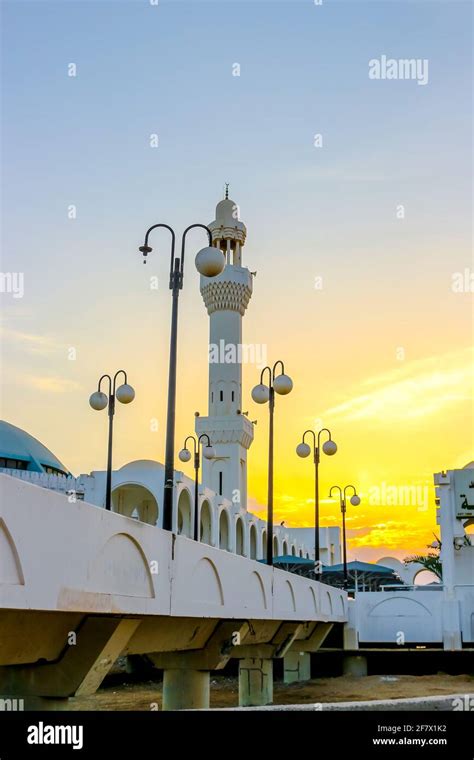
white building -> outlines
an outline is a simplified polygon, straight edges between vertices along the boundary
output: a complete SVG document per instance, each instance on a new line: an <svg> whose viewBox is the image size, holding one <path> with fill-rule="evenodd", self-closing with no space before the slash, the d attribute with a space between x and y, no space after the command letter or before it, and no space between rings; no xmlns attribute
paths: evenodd
<svg viewBox="0 0 474 760"><path fill-rule="evenodd" d="M381 643L394 647L420 645L441 646L446 650L460 650L474 643L474 550L469 531L474 522L474 462L462 468L434 474L437 502L436 520L440 528L442 575L442 581L431 585L409 586L398 589L394 587L375 592L358 592L349 606L350 622L346 629L346 646L354 649L375 646ZM380 562L395 568L406 582L413 582L422 569L421 565L410 566L403 572L395 558L383 558Z"/></svg>
<svg viewBox="0 0 474 760"><path fill-rule="evenodd" d="M249 269L242 265L242 256L246 238L246 226L238 219L238 207L225 193L226 197L217 204L215 218L210 224L214 244L226 254L226 267L220 275L212 279L201 277L200 288L210 321L208 416L196 418L196 435L207 434L216 452L216 458L202 461L202 482L199 489L200 538L203 542L250 558L259 559L266 556L266 522L247 510L247 454L254 437L253 425L243 412L242 397L242 354L245 347L242 340L242 320L252 295L253 277ZM77 498L104 508L106 471L97 471L74 478L49 450L27 433L7 423L0 423L0 470L45 487L69 493L71 501ZM157 461L137 460L127 464L112 474L112 506L114 511L152 525L162 526L162 510L164 466ZM180 471L175 471L174 519L173 532L192 537L194 522L194 482ZM314 528L291 528L281 525L274 527L274 556L287 555L309 558L314 556ZM320 555L324 564L340 563L340 527L320 528Z"/></svg>

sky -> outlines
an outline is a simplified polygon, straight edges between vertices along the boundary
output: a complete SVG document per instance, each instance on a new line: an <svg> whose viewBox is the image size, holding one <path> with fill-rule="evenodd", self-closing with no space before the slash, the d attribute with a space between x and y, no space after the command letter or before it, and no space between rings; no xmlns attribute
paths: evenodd
<svg viewBox="0 0 474 760"><path fill-rule="evenodd" d="M295 386L291 395L277 399L275 442L275 518L297 527L313 525L313 469L310 461L296 458L295 448L305 429L329 426L339 448L335 457L323 457L320 472L323 525L340 524L339 504L326 498L331 485L353 483L362 497L361 506L348 509L349 557L370 560L425 551L436 529L432 473L462 466L473 459L472 246L472 116L471 3L452 0L341 2L335 0L206 2L123 0L2 1L2 272L23 275L23 293L2 292L2 417L39 438L76 474L105 468L106 415L91 411L87 401L101 374L125 367L137 394L134 403L120 408L115 419L114 465L145 458L163 461L171 300L167 282L169 243L164 233L156 234L146 268L137 250L149 225L164 221L180 232L189 224L211 222L226 181L248 231L242 262L256 273L253 296L244 320L244 343L265 346L269 363L282 358ZM189 235L185 284L180 299L177 444L193 430L194 412L207 413L208 321L192 259L205 242L200 231ZM249 398L260 369L250 364L243 367L245 407L257 424L249 459L249 507L264 517L267 485L267 411ZM418 59L428 79L369 78L370 60Z"/></svg>

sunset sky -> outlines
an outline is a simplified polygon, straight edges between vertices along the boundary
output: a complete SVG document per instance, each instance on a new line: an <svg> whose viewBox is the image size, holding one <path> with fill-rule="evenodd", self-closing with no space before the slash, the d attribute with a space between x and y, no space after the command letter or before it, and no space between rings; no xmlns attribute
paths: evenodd
<svg viewBox="0 0 474 760"><path fill-rule="evenodd" d="M143 457L163 461L171 300L167 280L169 245L166 235L156 235L147 267L137 251L147 226L164 221L180 231L193 222L211 222L226 181L249 232L242 262L258 275L244 323L244 342L265 345L270 363L282 358L295 386L291 395L276 399L275 518L296 526L313 525L313 471L310 460L298 460L294 450L306 427L330 426L340 451L321 463L322 524L340 524L339 505L326 499L330 485L355 483L363 503L347 512L351 556L367 560L424 550L436 531L432 473L462 466L473 459L473 414L471 164L470 2L298 2L190 2L94 0L51 2L3 2L2 272L24 272L24 298L2 293L2 417L38 437L76 474L105 467L106 415L91 411L87 401L101 374L125 367L137 395L133 404L116 410L114 466ZM198 231L189 236L185 282L180 304L177 445L193 430L195 410L207 413L207 317L192 259L206 239ZM258 420L249 459L250 509L265 514L268 408L253 404L249 392L260 376L256 365L244 366L244 386L250 418ZM429 82L368 79L368 61L382 56L428 60ZM149 288L152 276L159 277L158 291ZM322 147L315 147L315 134L322 134Z"/></svg>

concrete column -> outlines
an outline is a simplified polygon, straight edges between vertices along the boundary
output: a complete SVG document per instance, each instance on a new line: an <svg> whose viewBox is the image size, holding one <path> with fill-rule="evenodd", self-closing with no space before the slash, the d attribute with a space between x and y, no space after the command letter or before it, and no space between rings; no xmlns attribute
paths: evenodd
<svg viewBox="0 0 474 760"><path fill-rule="evenodd" d="M273 663L271 659L253 658L239 660L239 706L261 706L273 703Z"/></svg>
<svg viewBox="0 0 474 760"><path fill-rule="evenodd" d="M186 709L209 709L210 701L210 677L208 671L202 671L187 669L168 669L164 670L163 681L163 702L162 707L163 711Z"/></svg>
<svg viewBox="0 0 474 760"><path fill-rule="evenodd" d="M311 677L311 657L309 652L290 652L284 656L284 683L290 684L289 683L309 681Z"/></svg>
<svg viewBox="0 0 474 760"><path fill-rule="evenodd" d="M358 606L357 600L350 600L348 604L348 619L343 628L343 648L351 650L357 649L359 648L358 635L357 604Z"/></svg>
<svg viewBox="0 0 474 760"><path fill-rule="evenodd" d="M443 649L450 651L462 649L462 637L461 626L460 605L459 601L455 599L454 592L445 591L444 592L445 597L441 604L443 632Z"/></svg>
<svg viewBox="0 0 474 760"><path fill-rule="evenodd" d="M365 656L357 655L346 655L343 659L343 673L344 675L360 677L367 676L367 659Z"/></svg>

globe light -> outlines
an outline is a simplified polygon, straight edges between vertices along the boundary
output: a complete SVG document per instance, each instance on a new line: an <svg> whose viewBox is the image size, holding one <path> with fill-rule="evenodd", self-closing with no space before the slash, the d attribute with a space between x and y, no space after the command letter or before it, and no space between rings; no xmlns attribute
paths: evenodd
<svg viewBox="0 0 474 760"><path fill-rule="evenodd" d="M360 497L356 494L355 494L351 497L350 502L353 506L358 506L361 502L361 501Z"/></svg>
<svg viewBox="0 0 474 760"><path fill-rule="evenodd" d="M305 442L301 442L296 448L296 452L299 457L306 458L311 453L311 449L309 445Z"/></svg>
<svg viewBox="0 0 474 760"><path fill-rule="evenodd" d="M179 457L180 461L185 462L189 462L191 458L191 453L187 448L183 448L179 453Z"/></svg>
<svg viewBox="0 0 474 760"><path fill-rule="evenodd" d="M135 392L132 386L128 384L122 384L116 391L116 397L119 402L125 404L131 403L135 397Z"/></svg>
<svg viewBox="0 0 474 760"><path fill-rule="evenodd" d="M95 391L97 392L92 393L89 400L89 403L92 408L93 409L98 411L102 410L106 408L108 403L108 398L106 394L100 391Z"/></svg>
<svg viewBox="0 0 474 760"><path fill-rule="evenodd" d="M210 446L205 446L203 449L203 456L208 460L214 459L215 457L215 451L214 447Z"/></svg>
<svg viewBox="0 0 474 760"><path fill-rule="evenodd" d="M337 446L335 442L331 439L325 442L322 447L323 451L326 455L330 456L334 455L337 451Z"/></svg>
<svg viewBox="0 0 474 760"><path fill-rule="evenodd" d="M196 256L195 261L196 268L201 275L208 277L213 277L219 275L224 270L225 264L225 256L221 250L213 246L209 246L200 250Z"/></svg>
<svg viewBox="0 0 474 760"><path fill-rule="evenodd" d="M270 393L267 385L261 384L257 384L252 390L251 395L254 402L261 404L268 402Z"/></svg>
<svg viewBox="0 0 474 760"><path fill-rule="evenodd" d="M274 379L273 386L275 391L280 395L286 395L290 393L293 387L293 383L290 377L285 374L281 374Z"/></svg>

